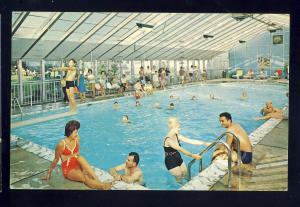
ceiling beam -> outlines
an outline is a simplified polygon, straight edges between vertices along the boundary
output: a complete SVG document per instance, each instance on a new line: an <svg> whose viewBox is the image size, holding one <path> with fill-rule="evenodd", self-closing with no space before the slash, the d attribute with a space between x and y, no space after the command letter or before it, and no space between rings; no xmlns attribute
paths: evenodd
<svg viewBox="0 0 300 207"><path fill-rule="evenodd" d="M82 38L80 43L63 58L65 59L71 55L73 53L80 47L91 37L98 31L108 22L114 18L117 14L117 13L113 12L115 13L110 13L102 20L93 28Z"/></svg>
<svg viewBox="0 0 300 207"><path fill-rule="evenodd" d="M25 52L20 58L21 59L25 57L29 52L39 41L49 30L61 16L62 16L63 12L56 12L47 23L41 30L39 33L38 37L37 38Z"/></svg>
<svg viewBox="0 0 300 207"><path fill-rule="evenodd" d="M122 27L130 23L130 21L134 19L135 17L139 15L139 13L134 13L129 16L130 17L125 18L125 20L119 24L102 38L100 41L98 41L97 45L87 53L84 55L83 55L81 59L83 59L88 55L95 50L100 46L115 33L122 29Z"/></svg>
<svg viewBox="0 0 300 207"><path fill-rule="evenodd" d="M23 23L30 13L31 12L22 12L14 23L13 26L12 30L12 34L10 35L14 36L14 35L21 25Z"/></svg>
<svg viewBox="0 0 300 207"><path fill-rule="evenodd" d="M86 12L88 13L83 13L83 15L81 15L81 16L68 30L60 40L58 44L57 44L45 55L43 59L45 59L49 57L51 53L52 54L72 33L89 18L92 14L91 12Z"/></svg>

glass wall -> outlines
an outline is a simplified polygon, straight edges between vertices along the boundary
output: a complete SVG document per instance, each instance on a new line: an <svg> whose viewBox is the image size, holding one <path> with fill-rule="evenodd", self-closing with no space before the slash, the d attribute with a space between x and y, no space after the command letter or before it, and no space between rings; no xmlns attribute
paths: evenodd
<svg viewBox="0 0 300 207"><path fill-rule="evenodd" d="M234 48L229 51L229 68L232 70L239 68L243 69L246 73L249 69L253 69L255 73L259 73L263 69L268 76L273 75L276 70L279 69L283 70L284 74L287 69L289 61L289 28L283 28L282 30L278 30L271 33L267 31L264 33L245 43L243 43L238 47Z"/></svg>

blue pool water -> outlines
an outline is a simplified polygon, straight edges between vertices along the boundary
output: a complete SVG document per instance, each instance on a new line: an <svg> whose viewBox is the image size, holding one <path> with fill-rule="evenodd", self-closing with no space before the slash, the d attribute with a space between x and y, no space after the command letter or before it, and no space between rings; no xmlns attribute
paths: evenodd
<svg viewBox="0 0 300 207"><path fill-rule="evenodd" d="M238 83L223 84L196 85L182 88L181 86L172 90L155 93L153 96L147 96L140 100L142 107L135 107L135 100L131 97L118 98L121 108L116 111L112 109L112 105L115 100L108 100L88 106L88 105L78 107L78 114L67 118L54 120L43 123L31 125L13 129L11 133L38 144L54 149L58 141L64 137L64 127L67 121L74 119L80 121L81 125L79 133L81 140L81 145L80 150L82 155L86 157L91 164L99 168L106 170L125 161L129 152L134 151L140 153L140 166L144 174L145 181L148 188L153 189L177 189L181 186L175 183L175 179L170 175L165 167L164 162L163 140L167 132L167 121L169 117L174 116L179 118L181 125L181 134L191 138L212 141L226 130L220 126L218 119L218 115L222 112L226 111L232 114L233 121L239 123L249 134L262 124L264 121L255 121L254 118L260 116L259 111L264 106L264 102L268 100L272 100L275 107L281 108L289 101L284 93L288 90L288 86L282 85L271 85ZM172 111L166 109L171 101L168 96L172 95L179 96L181 100L171 100L175 103L176 109ZM183 147L194 153L198 152L205 147L191 145L182 143ZM249 98L247 101L239 101L243 89L247 90ZM127 114L132 123L124 125L121 121L123 114ZM204 166L210 165L210 154L204 157ZM209 100L209 93L213 93L220 100ZM155 102L159 102L163 109L156 109L152 106ZM192 172L193 177L197 173L198 165L193 165ZM192 159L184 155L182 156L186 164ZM192 101L191 98L194 95L198 97L198 101ZM30 118L39 117L40 114L30 116Z"/></svg>

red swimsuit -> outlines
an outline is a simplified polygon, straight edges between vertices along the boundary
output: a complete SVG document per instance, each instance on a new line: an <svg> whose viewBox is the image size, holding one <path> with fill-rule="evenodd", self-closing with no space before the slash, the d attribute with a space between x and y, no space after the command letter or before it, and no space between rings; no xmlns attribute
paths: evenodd
<svg viewBox="0 0 300 207"><path fill-rule="evenodd" d="M75 169L80 167L80 165L79 165L76 157L72 156L70 156L67 160L63 161L61 167L62 165L62 169L64 177L66 177L70 170ZM75 141L75 145L73 150L70 150L69 148L66 144L65 140L63 140L64 144L64 148L62 152L63 155L73 155L77 153L78 153L79 149L79 145L77 139Z"/></svg>

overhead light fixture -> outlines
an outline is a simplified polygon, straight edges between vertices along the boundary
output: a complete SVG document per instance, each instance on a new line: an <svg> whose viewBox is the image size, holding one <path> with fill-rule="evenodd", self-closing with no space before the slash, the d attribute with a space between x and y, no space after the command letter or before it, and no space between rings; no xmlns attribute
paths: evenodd
<svg viewBox="0 0 300 207"><path fill-rule="evenodd" d="M245 43L247 42L243 40L239 40L239 43Z"/></svg>
<svg viewBox="0 0 300 207"><path fill-rule="evenodd" d="M137 23L135 24L139 27L137 28L150 28L150 29L154 27L155 26L147 24L141 23Z"/></svg>
<svg viewBox="0 0 300 207"><path fill-rule="evenodd" d="M241 13L234 13L233 15L232 13L232 18L236 20L237 21L241 21L249 17L250 15L249 14Z"/></svg>
<svg viewBox="0 0 300 207"><path fill-rule="evenodd" d="M203 37L207 39L208 38L213 38L215 36L211 35L204 34Z"/></svg>

